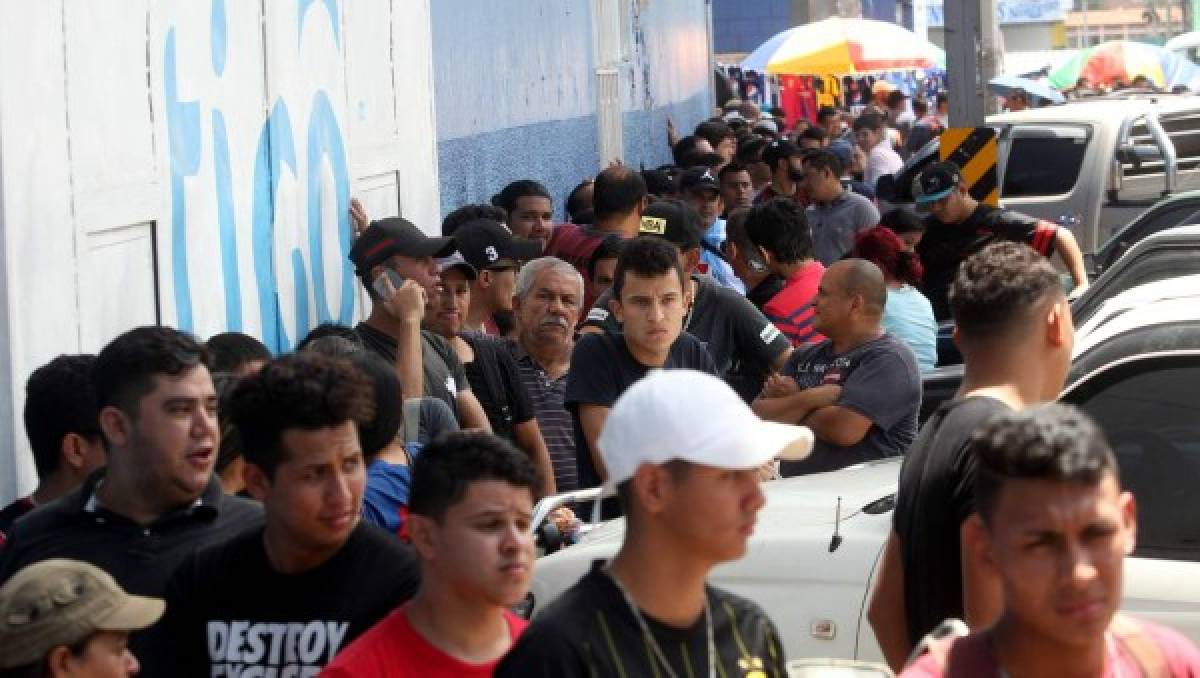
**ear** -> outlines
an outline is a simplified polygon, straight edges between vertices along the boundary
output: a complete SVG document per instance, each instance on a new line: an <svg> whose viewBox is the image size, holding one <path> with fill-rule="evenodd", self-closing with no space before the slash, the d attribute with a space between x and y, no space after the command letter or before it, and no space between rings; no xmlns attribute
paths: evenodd
<svg viewBox="0 0 1200 678"><path fill-rule="evenodd" d="M1056 347L1064 345L1068 341L1069 331L1067 324L1072 321L1066 299L1061 299L1053 304L1049 310L1047 316L1046 338L1047 342Z"/></svg>
<svg viewBox="0 0 1200 678"><path fill-rule="evenodd" d="M763 263L769 267L774 263L772 253L762 246L754 245L758 251L759 256Z"/></svg>
<svg viewBox="0 0 1200 678"><path fill-rule="evenodd" d="M271 479L263 468L257 465L248 461L244 461L243 468L243 477L245 488L254 498L260 502L264 502L270 492L271 486Z"/></svg>
<svg viewBox="0 0 1200 678"><path fill-rule="evenodd" d="M123 449L128 447L131 439L133 425L129 417L122 410L112 405L102 408L98 416L100 426L103 434L113 447Z"/></svg>
<svg viewBox="0 0 1200 678"><path fill-rule="evenodd" d="M644 464L637 469L632 479L633 491L638 500L639 504L647 514L655 514L660 513L668 506L671 497L670 472L665 468L648 464Z"/></svg>
<svg viewBox="0 0 1200 678"><path fill-rule="evenodd" d="M74 470L78 470L82 468L86 465L86 458L87 442L81 435L74 433L68 433L63 438L60 445L60 456L67 466Z"/></svg>
<svg viewBox="0 0 1200 678"><path fill-rule="evenodd" d="M47 675L70 675L70 661L72 654L70 648L64 645L60 645L53 648L46 656L45 664L47 671Z"/></svg>
<svg viewBox="0 0 1200 678"><path fill-rule="evenodd" d="M642 197L639 203L637 209L637 216L640 218L650 203L650 199L649 195Z"/></svg>
<svg viewBox="0 0 1200 678"><path fill-rule="evenodd" d="M699 265L701 256L701 248L698 247L683 253L685 274L696 270Z"/></svg>
<svg viewBox="0 0 1200 678"><path fill-rule="evenodd" d="M437 551L437 533L435 520L427 516L409 513L406 525L411 543L423 560L435 560Z"/></svg>
<svg viewBox="0 0 1200 678"><path fill-rule="evenodd" d="M966 519L960 529L960 537L966 552L975 564L979 565L982 569L998 576L999 568L995 560L991 545L991 539L989 531L978 513L974 513Z"/></svg>
<svg viewBox="0 0 1200 678"><path fill-rule="evenodd" d="M492 282L492 272L486 269L478 271L477 283L481 289L485 289L491 286Z"/></svg>
<svg viewBox="0 0 1200 678"><path fill-rule="evenodd" d="M1131 492L1126 491L1121 493L1118 500L1121 506L1122 512L1122 522L1126 531L1127 539L1125 547L1125 555L1131 555L1136 548L1137 526L1137 509L1135 497Z"/></svg>
<svg viewBox="0 0 1200 678"><path fill-rule="evenodd" d="M615 296L609 300L608 304L609 310L616 319L618 323L624 324L623 312L623 308L621 303Z"/></svg>

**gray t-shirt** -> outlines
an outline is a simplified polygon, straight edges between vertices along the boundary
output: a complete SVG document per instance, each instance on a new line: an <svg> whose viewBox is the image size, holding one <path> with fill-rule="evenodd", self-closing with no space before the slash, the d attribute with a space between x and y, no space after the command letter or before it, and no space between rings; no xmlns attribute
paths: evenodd
<svg viewBox="0 0 1200 678"><path fill-rule="evenodd" d="M446 339L426 330L422 330L422 361L424 388L424 395L443 400L458 417L457 402L457 393L471 389L465 373L464 367L453 348ZM393 337L364 323L357 324L355 331L361 339L364 346L384 358L390 364L394 364L398 345Z"/></svg>
<svg viewBox="0 0 1200 678"><path fill-rule="evenodd" d="M909 346L887 333L839 355L834 354L832 341L827 339L817 344L795 350L781 373L793 377L802 389L828 384L839 384L843 390L836 405L852 410L871 420L872 425L862 440L851 447L839 447L818 438L810 457L800 462L784 462L780 470L785 477L836 470L854 464L903 454L916 436L921 397L921 379L914 354Z"/></svg>
<svg viewBox="0 0 1200 678"><path fill-rule="evenodd" d="M758 393L775 360L789 349L790 342L753 303L735 291L721 286L707 275L692 275L697 284L696 297L690 317L684 329L703 344L710 355L720 376L724 378L747 400L752 400ZM605 329L609 333L620 333L620 325L608 309L610 290L600 296L584 324Z"/></svg>
<svg viewBox="0 0 1200 678"><path fill-rule="evenodd" d="M816 258L827 266L841 259L853 248L856 235L860 232L877 226L880 221L879 211L871 201L848 189L843 191L842 195L828 204L813 204L806 208L806 216L812 233Z"/></svg>

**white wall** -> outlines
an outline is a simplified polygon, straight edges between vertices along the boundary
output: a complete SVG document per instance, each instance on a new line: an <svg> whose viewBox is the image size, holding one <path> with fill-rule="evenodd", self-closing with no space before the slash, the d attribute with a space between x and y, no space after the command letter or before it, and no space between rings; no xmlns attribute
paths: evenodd
<svg viewBox="0 0 1200 678"><path fill-rule="evenodd" d="M120 0L0 0L0 270L5 287L0 299L0 485L0 502L30 490L35 480L20 420L24 382L30 371L60 352L96 351L124 328L158 321L206 336L232 328L254 334L276 349L287 349L314 324L329 319L350 323L361 311L362 298L345 260L349 235L345 206L358 194L374 217L400 213L427 227L437 223L439 212L428 0Z"/></svg>

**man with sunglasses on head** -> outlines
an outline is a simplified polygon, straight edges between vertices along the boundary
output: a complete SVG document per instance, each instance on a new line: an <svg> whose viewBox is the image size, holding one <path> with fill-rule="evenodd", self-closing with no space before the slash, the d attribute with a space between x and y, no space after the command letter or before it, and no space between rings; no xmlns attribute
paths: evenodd
<svg viewBox="0 0 1200 678"><path fill-rule="evenodd" d="M1076 296L1089 286L1081 250L1071 230L1009 210L980 203L972 197L958 167L951 162L939 162L926 168L913 180L912 191L917 206L928 211L925 235L917 249L925 270L922 292L929 298L938 321L949 319L950 312L947 294L960 263L992 242L1008 240L1027 244L1047 258L1057 251L1074 282L1072 297Z"/></svg>

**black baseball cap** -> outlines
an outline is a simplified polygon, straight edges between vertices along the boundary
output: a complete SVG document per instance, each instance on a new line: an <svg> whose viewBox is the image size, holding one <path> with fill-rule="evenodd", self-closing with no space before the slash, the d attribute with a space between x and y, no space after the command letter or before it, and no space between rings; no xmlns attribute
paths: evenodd
<svg viewBox="0 0 1200 678"><path fill-rule="evenodd" d="M787 140L781 139L770 143L764 150L762 158L773 170L777 165L778 161L797 156L803 155L802 150L795 144Z"/></svg>
<svg viewBox="0 0 1200 678"><path fill-rule="evenodd" d="M710 190L719 193L720 187L717 175L710 167L702 166L697 166L689 168L683 172L680 184L681 191L689 191L696 192L704 190Z"/></svg>
<svg viewBox="0 0 1200 678"><path fill-rule="evenodd" d="M352 247L348 257L355 266L358 275L366 275L373 267L381 264L391 257L397 255L416 258L425 257L444 257L450 255L456 248L454 236L429 237L409 221L401 217L391 217L373 221L358 238Z"/></svg>
<svg viewBox="0 0 1200 678"><path fill-rule="evenodd" d="M477 270L481 270L512 266L541 256L541 243L515 238L506 227L498 222L490 219L475 219L464 224L455 231L455 241L463 259Z"/></svg>
<svg viewBox="0 0 1200 678"><path fill-rule="evenodd" d="M644 210L639 226L639 235L647 235L660 237L679 247L682 252L700 247L703 235L700 215L692 206L678 199L662 199L652 203Z"/></svg>
<svg viewBox="0 0 1200 678"><path fill-rule="evenodd" d="M920 172L914 179L912 183L912 193L916 204L925 205L944 198L954 190L962 180L960 169L952 162L939 162L930 165Z"/></svg>

